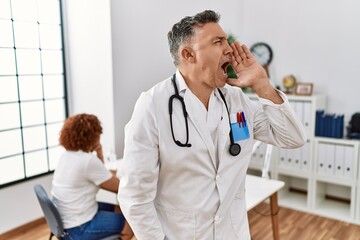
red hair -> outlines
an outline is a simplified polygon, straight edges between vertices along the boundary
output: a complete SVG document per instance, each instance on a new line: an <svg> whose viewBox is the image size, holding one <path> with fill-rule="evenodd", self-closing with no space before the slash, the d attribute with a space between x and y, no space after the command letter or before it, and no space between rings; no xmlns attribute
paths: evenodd
<svg viewBox="0 0 360 240"><path fill-rule="evenodd" d="M95 115L87 114L83 113L83 114L74 115L66 119L60 133L59 141L62 146L67 150L72 151L76 151L81 150L85 152L92 152L95 146L99 140L102 133L102 129L101 124L99 120Z"/></svg>

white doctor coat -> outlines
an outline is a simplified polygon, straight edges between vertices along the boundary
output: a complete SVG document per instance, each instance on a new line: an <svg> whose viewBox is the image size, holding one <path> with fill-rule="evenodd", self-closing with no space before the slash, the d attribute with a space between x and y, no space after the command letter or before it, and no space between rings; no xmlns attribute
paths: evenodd
<svg viewBox="0 0 360 240"><path fill-rule="evenodd" d="M221 90L225 97L230 113L244 112L250 135L248 139L238 141L242 150L238 156L233 156L229 154L230 139L229 135L230 127L226 107L223 103L222 112L217 131L217 146L215 146L206 124L200 121L193 101L195 97L187 87L181 75L177 70L176 81L180 94L184 99L188 114L189 140L191 147L178 147L173 140L170 125L170 119L168 107L168 100L175 91L170 78L159 83L148 91L141 94L137 102L131 119L125 128L125 145L118 198L123 213L130 224L138 240L154 240L159 239L182 240L199 239L238 240L250 240L250 236L245 201L245 177L250 159L254 139L285 148L294 148L303 145L306 140L303 127L294 114L285 95L279 92L284 101L282 105L277 105L265 99L260 99L261 104L256 106L239 88L227 85ZM184 115L179 101L174 101L173 112L173 126L175 137L183 143L186 139L186 132Z"/></svg>

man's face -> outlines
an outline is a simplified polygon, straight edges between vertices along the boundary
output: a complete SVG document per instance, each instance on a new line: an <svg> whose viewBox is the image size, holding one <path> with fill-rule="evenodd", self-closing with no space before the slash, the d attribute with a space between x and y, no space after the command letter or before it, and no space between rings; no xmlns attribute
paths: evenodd
<svg viewBox="0 0 360 240"><path fill-rule="evenodd" d="M213 88L222 87L225 85L227 78L226 69L225 71L226 66L230 63L232 52L233 52L227 41L227 35L222 29L219 24L215 23L208 23L200 27L199 27L195 35L192 40L192 47L195 53L195 60L194 64L196 64L195 68L199 75L199 79L209 86Z"/></svg>

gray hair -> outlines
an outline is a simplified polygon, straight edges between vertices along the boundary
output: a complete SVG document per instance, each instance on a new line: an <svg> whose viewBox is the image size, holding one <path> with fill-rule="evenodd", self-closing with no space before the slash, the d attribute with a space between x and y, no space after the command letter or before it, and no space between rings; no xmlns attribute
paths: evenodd
<svg viewBox="0 0 360 240"><path fill-rule="evenodd" d="M174 24L171 30L167 34L170 53L171 53L175 65L176 67L180 63L180 59L178 54L179 48L182 44L191 38L195 33L197 26L212 22L218 23L220 19L220 14L216 13L211 10L206 10L193 16L187 16L185 17L177 23Z"/></svg>

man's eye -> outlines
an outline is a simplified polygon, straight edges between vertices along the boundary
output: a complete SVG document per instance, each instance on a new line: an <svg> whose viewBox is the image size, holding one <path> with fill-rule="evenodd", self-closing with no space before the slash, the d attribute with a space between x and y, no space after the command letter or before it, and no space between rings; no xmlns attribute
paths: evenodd
<svg viewBox="0 0 360 240"><path fill-rule="evenodd" d="M221 41L219 40L214 42L216 43L214 44L221 44Z"/></svg>

